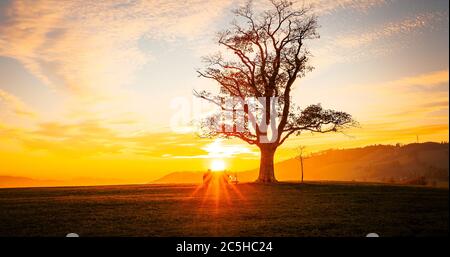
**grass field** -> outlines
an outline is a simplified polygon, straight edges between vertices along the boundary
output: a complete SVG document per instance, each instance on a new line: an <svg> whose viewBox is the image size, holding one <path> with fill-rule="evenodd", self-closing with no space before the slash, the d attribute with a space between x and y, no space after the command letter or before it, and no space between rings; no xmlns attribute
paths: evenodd
<svg viewBox="0 0 450 257"><path fill-rule="evenodd" d="M449 220L448 189L435 189L429 188L372 184L351 184L326 182L301 184L285 183L270 185L250 184L228 185L221 189L207 190L194 185L143 185L51 188L0 189L0 236L64 236L71 231L84 236L355 236L360 237L374 231L382 236L439 236L448 235Z"/></svg>

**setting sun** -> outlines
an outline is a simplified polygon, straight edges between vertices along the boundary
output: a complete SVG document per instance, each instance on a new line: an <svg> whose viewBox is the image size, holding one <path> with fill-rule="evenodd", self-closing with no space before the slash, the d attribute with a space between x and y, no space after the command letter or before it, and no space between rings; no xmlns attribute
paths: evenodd
<svg viewBox="0 0 450 257"><path fill-rule="evenodd" d="M211 163L211 170L216 172L219 171L224 171L226 166L225 162L223 161L225 160L213 160Z"/></svg>

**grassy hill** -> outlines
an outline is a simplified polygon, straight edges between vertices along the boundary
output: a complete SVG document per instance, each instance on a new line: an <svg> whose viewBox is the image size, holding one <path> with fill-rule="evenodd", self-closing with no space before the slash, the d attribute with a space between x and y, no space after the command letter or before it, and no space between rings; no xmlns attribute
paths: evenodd
<svg viewBox="0 0 450 257"><path fill-rule="evenodd" d="M371 182L381 182L415 184L424 184L440 186L448 186L449 164L449 143L428 143L397 145L378 145L349 149L332 149L314 154L304 159L304 180L360 181ZM279 181L298 181L300 177L299 159L289 159L275 164L275 175ZM202 178L202 172L193 172L189 173L177 172L168 175L154 182L157 183L199 183ZM239 180L243 182L255 181L259 170L255 169L238 173Z"/></svg>

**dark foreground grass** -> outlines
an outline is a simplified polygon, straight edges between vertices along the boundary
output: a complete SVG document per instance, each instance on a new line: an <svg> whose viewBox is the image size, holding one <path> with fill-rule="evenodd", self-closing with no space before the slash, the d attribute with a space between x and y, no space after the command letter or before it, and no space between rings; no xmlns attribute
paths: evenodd
<svg viewBox="0 0 450 257"><path fill-rule="evenodd" d="M0 189L0 236L64 236L71 231L84 236L355 236L360 237L374 231L382 236L448 236L449 218L448 190L416 187L361 184L317 183L298 184L283 183L274 185L241 184L220 189L199 189L194 185L149 185L51 188Z"/></svg>

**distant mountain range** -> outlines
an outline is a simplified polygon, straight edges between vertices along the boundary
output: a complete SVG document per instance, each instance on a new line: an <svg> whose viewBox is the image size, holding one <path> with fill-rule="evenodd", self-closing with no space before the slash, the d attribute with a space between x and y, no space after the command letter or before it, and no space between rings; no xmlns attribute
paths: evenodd
<svg viewBox="0 0 450 257"><path fill-rule="evenodd" d="M347 149L332 149L317 153L304 158L304 180L360 181L369 182L380 182L422 184L448 186L449 172L449 143L417 143L405 145L376 145L359 148ZM298 181L300 177L300 165L299 160L294 158L280 162L275 164L275 174L277 179L281 181ZM202 183L202 172L174 172L150 183ZM236 173L240 182L247 182L256 180L259 171L255 169Z"/></svg>
<svg viewBox="0 0 450 257"><path fill-rule="evenodd" d="M195 172L181 171L179 172L173 172L166 175L158 179L151 182L149 183L180 183L193 184L197 184L202 183L203 177L203 172Z"/></svg>

